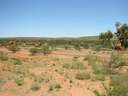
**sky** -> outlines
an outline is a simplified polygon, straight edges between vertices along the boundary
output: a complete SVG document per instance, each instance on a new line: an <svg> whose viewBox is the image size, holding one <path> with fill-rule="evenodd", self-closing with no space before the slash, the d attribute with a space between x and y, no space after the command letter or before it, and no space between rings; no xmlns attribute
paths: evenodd
<svg viewBox="0 0 128 96"><path fill-rule="evenodd" d="M109 30L115 31L115 23L118 22L124 23L128 23L128 0L0 0L0 37L71 37L88 36L97 35L102 32Z"/></svg>

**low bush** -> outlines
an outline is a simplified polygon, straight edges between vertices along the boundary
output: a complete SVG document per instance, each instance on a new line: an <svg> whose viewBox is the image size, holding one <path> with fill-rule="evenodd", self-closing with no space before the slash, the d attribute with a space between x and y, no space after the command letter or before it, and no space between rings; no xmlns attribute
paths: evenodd
<svg viewBox="0 0 128 96"><path fill-rule="evenodd" d="M95 79L97 80L104 81L105 79L105 75L103 74L96 74Z"/></svg>
<svg viewBox="0 0 128 96"><path fill-rule="evenodd" d="M13 52L14 53L15 53L21 49L16 45L10 45L8 48L7 46L8 50L9 50Z"/></svg>
<svg viewBox="0 0 128 96"><path fill-rule="evenodd" d="M35 47L30 49L29 51L31 54L32 55L36 55L38 53L44 53L42 54L46 55L52 52L52 47L47 45L48 44L45 44L39 47Z"/></svg>
<svg viewBox="0 0 128 96"><path fill-rule="evenodd" d="M94 92L95 96L107 96L105 95L101 95L96 89Z"/></svg>
<svg viewBox="0 0 128 96"><path fill-rule="evenodd" d="M64 64L63 65L64 68L71 69L85 69L85 67L83 63L81 62L75 61L71 61L73 62L68 62Z"/></svg>
<svg viewBox="0 0 128 96"><path fill-rule="evenodd" d="M84 44L83 47L84 49L88 49L89 47L89 45L88 44Z"/></svg>
<svg viewBox="0 0 128 96"><path fill-rule="evenodd" d="M22 61L18 59L13 59L13 64L16 65L22 65Z"/></svg>
<svg viewBox="0 0 128 96"><path fill-rule="evenodd" d="M116 85L118 86L114 86L110 88L107 92L107 96L128 96L128 88L120 85Z"/></svg>
<svg viewBox="0 0 128 96"><path fill-rule="evenodd" d="M49 91L58 90L61 88L61 85L56 82L54 82L50 84L49 87Z"/></svg>
<svg viewBox="0 0 128 96"><path fill-rule="evenodd" d="M123 60L118 54L112 54L111 57L111 59L109 63L110 68L113 68L111 69L115 68L119 68L119 67L127 65Z"/></svg>
<svg viewBox="0 0 128 96"><path fill-rule="evenodd" d="M5 84L6 82L7 81L2 78L0 78L0 84Z"/></svg>
<svg viewBox="0 0 128 96"><path fill-rule="evenodd" d="M90 74L85 72L80 72L76 74L75 78L79 80L83 80L90 79Z"/></svg>
<svg viewBox="0 0 128 96"><path fill-rule="evenodd" d="M24 83L24 78L22 77L17 77L19 78L15 78L15 82L18 86L22 86L25 82Z"/></svg>
<svg viewBox="0 0 128 96"><path fill-rule="evenodd" d="M78 44L79 45L74 45L74 49L80 51L81 50L81 46Z"/></svg>
<svg viewBox="0 0 128 96"><path fill-rule="evenodd" d="M127 87L128 83L128 74L126 73L122 73L124 74L117 74L111 75L111 83L109 88L107 89L106 87L106 93L104 93L104 95L99 94L98 92L94 92L96 96L128 96L128 85Z"/></svg>
<svg viewBox="0 0 128 96"><path fill-rule="evenodd" d="M8 55L6 53L2 52L0 52L0 60L5 61L9 60L8 59Z"/></svg>
<svg viewBox="0 0 128 96"><path fill-rule="evenodd" d="M32 54L30 55L35 55L40 52L40 49L39 49L35 47L33 48L32 48L28 51Z"/></svg>
<svg viewBox="0 0 128 96"><path fill-rule="evenodd" d="M101 45L96 45L94 48L95 51L100 51L102 47Z"/></svg>
<svg viewBox="0 0 128 96"><path fill-rule="evenodd" d="M70 49L70 45L65 45L64 48L66 50Z"/></svg>
<svg viewBox="0 0 128 96"><path fill-rule="evenodd" d="M30 89L33 91L37 91L42 87L37 83L33 83L35 84L32 84Z"/></svg>
<svg viewBox="0 0 128 96"><path fill-rule="evenodd" d="M101 74L106 75L110 73L109 70L108 65L106 64L102 64L101 62L97 62L96 60L96 62L92 64L92 69L93 67L94 74Z"/></svg>
<svg viewBox="0 0 128 96"><path fill-rule="evenodd" d="M39 75L40 76L34 76L34 81L40 83L41 83L45 80L44 77Z"/></svg>

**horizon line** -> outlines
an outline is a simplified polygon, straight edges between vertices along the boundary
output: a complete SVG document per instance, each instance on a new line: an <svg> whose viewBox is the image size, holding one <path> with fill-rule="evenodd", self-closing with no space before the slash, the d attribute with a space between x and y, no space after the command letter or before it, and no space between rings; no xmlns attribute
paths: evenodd
<svg viewBox="0 0 128 96"><path fill-rule="evenodd" d="M88 37L99 36L97 35L84 35L82 36L0 36L0 38L75 38Z"/></svg>

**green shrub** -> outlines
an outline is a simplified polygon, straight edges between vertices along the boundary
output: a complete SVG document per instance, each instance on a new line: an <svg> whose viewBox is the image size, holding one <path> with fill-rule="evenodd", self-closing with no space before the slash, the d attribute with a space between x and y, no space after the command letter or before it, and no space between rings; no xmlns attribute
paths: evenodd
<svg viewBox="0 0 128 96"><path fill-rule="evenodd" d="M118 54L114 54L112 53L110 62L109 63L110 68L113 68L111 69L115 68L119 68L119 67L127 65L123 60Z"/></svg>
<svg viewBox="0 0 128 96"><path fill-rule="evenodd" d="M70 48L70 46L68 45L66 45L64 46L65 50L71 49Z"/></svg>
<svg viewBox="0 0 128 96"><path fill-rule="evenodd" d="M106 95L102 95L97 91L95 90L94 92L95 96L104 96Z"/></svg>
<svg viewBox="0 0 128 96"><path fill-rule="evenodd" d="M13 51L11 52L15 53L21 49L16 45L10 45L8 48L8 50Z"/></svg>
<svg viewBox="0 0 128 96"><path fill-rule="evenodd" d="M128 87L120 86L122 85L116 85L118 86L114 86L110 88L107 92L107 96L128 96Z"/></svg>
<svg viewBox="0 0 128 96"><path fill-rule="evenodd" d="M111 85L110 88L106 89L106 93L102 94L98 93L100 92L94 91L94 92L96 96L128 96L128 88L126 84L125 86L120 83L117 84L119 85Z"/></svg>
<svg viewBox="0 0 128 96"><path fill-rule="evenodd" d="M0 78L0 84L2 84L7 83L5 82L7 81L2 78Z"/></svg>
<svg viewBox="0 0 128 96"><path fill-rule="evenodd" d="M97 61L97 56L93 54L90 52L89 51L89 55L87 57L88 63L91 64L91 65L96 63Z"/></svg>
<svg viewBox="0 0 128 96"><path fill-rule="evenodd" d="M105 75L103 74L96 74L95 79L97 80L104 81L105 79Z"/></svg>
<svg viewBox="0 0 128 96"><path fill-rule="evenodd" d="M85 69L84 65L82 64L84 63L79 62L75 62L71 67L71 69Z"/></svg>
<svg viewBox="0 0 128 96"><path fill-rule="evenodd" d="M78 50L79 52L81 49L80 45L74 45L74 49Z"/></svg>
<svg viewBox="0 0 128 96"><path fill-rule="evenodd" d="M90 79L90 74L85 72L80 72L76 74L75 78L79 80L83 80Z"/></svg>
<svg viewBox="0 0 128 96"><path fill-rule="evenodd" d="M88 44L84 44L83 47L84 49L88 49L89 47L89 45Z"/></svg>
<svg viewBox="0 0 128 96"><path fill-rule="evenodd" d="M36 55L38 53L44 53L42 54L46 55L52 52L52 47L47 45L48 44L45 44L39 47L36 47L32 48L29 50L31 54L32 55Z"/></svg>
<svg viewBox="0 0 128 96"><path fill-rule="evenodd" d="M9 60L8 59L8 57L6 53L2 52L0 52L0 60L5 61Z"/></svg>
<svg viewBox="0 0 128 96"><path fill-rule="evenodd" d="M106 75L110 73L109 70L108 65L106 64L102 64L101 62L97 62L96 60L96 62L92 64L92 67L95 74L101 74L105 75L106 73Z"/></svg>
<svg viewBox="0 0 128 96"><path fill-rule="evenodd" d="M112 81L111 79L111 81L110 88L106 90L106 95L104 96L128 96L128 74L126 73L122 73L124 74L116 74L111 76Z"/></svg>
<svg viewBox="0 0 128 96"><path fill-rule="evenodd" d="M35 82L41 83L45 80L43 76L35 76L34 79Z"/></svg>
<svg viewBox="0 0 128 96"><path fill-rule="evenodd" d="M120 85L128 87L127 84L128 86L128 74L127 73L123 73L121 74L115 74L111 76L112 81L112 85Z"/></svg>
<svg viewBox="0 0 128 96"><path fill-rule="evenodd" d="M32 54L30 55L35 55L40 52L40 49L35 47L33 48L32 48L28 51Z"/></svg>
<svg viewBox="0 0 128 96"><path fill-rule="evenodd" d="M15 78L15 82L18 86L22 86L25 82L24 83L24 78L22 77L17 77L19 78Z"/></svg>
<svg viewBox="0 0 128 96"><path fill-rule="evenodd" d="M46 55L52 52L52 47L47 44L43 44L45 45L41 46L41 52L45 55Z"/></svg>
<svg viewBox="0 0 128 96"><path fill-rule="evenodd" d="M58 90L61 88L61 85L56 82L54 82L50 84L49 87L49 91Z"/></svg>
<svg viewBox="0 0 128 96"><path fill-rule="evenodd" d="M67 69L71 68L71 65L67 63L66 63L62 65L64 66L63 67Z"/></svg>
<svg viewBox="0 0 128 96"><path fill-rule="evenodd" d="M18 59L13 59L13 64L16 65L22 65L22 61Z"/></svg>
<svg viewBox="0 0 128 96"><path fill-rule="evenodd" d="M111 67L114 68L118 68L122 66L126 65L125 62L123 62L119 60L118 59L115 63L111 63Z"/></svg>
<svg viewBox="0 0 128 96"><path fill-rule="evenodd" d="M96 51L100 51L102 47L103 46L98 45L94 47L95 52Z"/></svg>
<svg viewBox="0 0 128 96"><path fill-rule="evenodd" d="M128 96L128 74L126 73L124 74L116 74L111 76L111 80L112 78L110 86L108 89L106 87L106 93L105 93L102 95L100 94L96 91L94 92L96 96Z"/></svg>

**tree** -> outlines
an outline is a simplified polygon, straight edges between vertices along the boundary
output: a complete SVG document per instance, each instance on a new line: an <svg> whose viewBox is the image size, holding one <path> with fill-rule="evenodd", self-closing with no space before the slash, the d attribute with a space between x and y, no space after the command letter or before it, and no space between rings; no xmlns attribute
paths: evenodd
<svg viewBox="0 0 128 96"><path fill-rule="evenodd" d="M35 54L39 53L39 49L35 47L33 48L32 48L28 51L32 54L30 55L37 55Z"/></svg>
<svg viewBox="0 0 128 96"><path fill-rule="evenodd" d="M100 33L99 38L102 42L103 45L107 45L108 46L109 45L110 47L110 44L112 48L111 38L112 39L113 38L113 34L109 29L108 31L104 33Z"/></svg>
<svg viewBox="0 0 128 96"><path fill-rule="evenodd" d="M117 32L115 33L117 37L120 42L122 47L127 48L128 46L128 25L127 24L123 24L117 23L115 24Z"/></svg>
<svg viewBox="0 0 128 96"><path fill-rule="evenodd" d="M19 45L12 44L14 45L10 45L8 48L8 50L13 51L11 52L15 53L21 49L17 46Z"/></svg>
<svg viewBox="0 0 128 96"><path fill-rule="evenodd" d="M109 30L105 33L106 36L106 38L109 42L113 37L113 33Z"/></svg>
<svg viewBox="0 0 128 96"><path fill-rule="evenodd" d="M45 55L49 54L49 52L50 54L52 50L51 45L50 47L47 43L42 46L41 47L41 52Z"/></svg>
<svg viewBox="0 0 128 96"><path fill-rule="evenodd" d="M31 55L35 55L39 53L43 53L45 55L49 54L49 52L50 54L52 50L51 46L47 45L49 44L45 44L39 47L36 47L32 48L29 50L31 54Z"/></svg>
<svg viewBox="0 0 128 96"><path fill-rule="evenodd" d="M99 38L99 39L103 39L104 41L105 38L105 34L104 33L100 33Z"/></svg>
<svg viewBox="0 0 128 96"><path fill-rule="evenodd" d="M74 44L74 49L78 50L79 52L81 49L81 48L79 44Z"/></svg>

